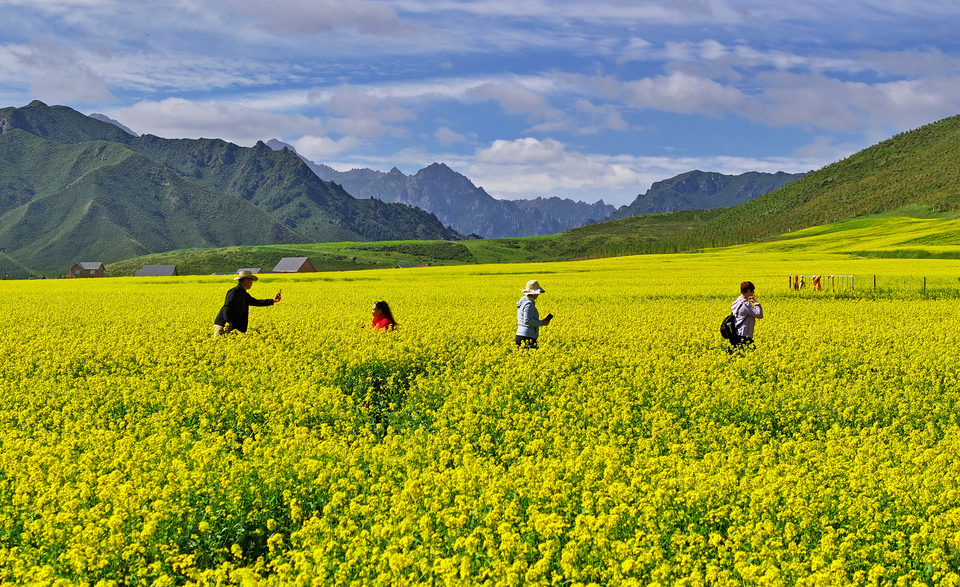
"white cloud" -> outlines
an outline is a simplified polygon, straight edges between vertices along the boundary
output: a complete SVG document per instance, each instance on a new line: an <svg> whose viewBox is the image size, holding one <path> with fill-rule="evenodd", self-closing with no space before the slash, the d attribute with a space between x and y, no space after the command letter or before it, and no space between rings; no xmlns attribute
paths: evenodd
<svg viewBox="0 0 960 587"><path fill-rule="evenodd" d="M583 113L589 118L590 122L585 126L580 127L577 131L581 134L595 134L604 130L626 131L630 128L619 109L613 105L608 104L597 106L585 99L581 99L576 102L575 109Z"/></svg>
<svg viewBox="0 0 960 587"><path fill-rule="evenodd" d="M626 45L621 51L617 61L622 64L632 61L648 60L653 54L653 44L641 38L630 38Z"/></svg>
<svg viewBox="0 0 960 587"><path fill-rule="evenodd" d="M454 168L464 169L463 173L493 196L504 199L526 199L554 195L592 202L601 199L612 205L627 204L650 187L652 183L695 169L734 175L752 171L797 173L819 168L849 153L823 150L819 152L799 152L796 156L763 159L729 156L694 157L642 156L590 154L570 150L562 143L553 139L540 140L525 138L510 141L502 140L495 141L469 158L439 157Z"/></svg>
<svg viewBox="0 0 960 587"><path fill-rule="evenodd" d="M556 163L564 155L564 145L558 141L551 139L547 139L543 141L533 138L524 138L511 141L503 140L496 140L487 148L477 152L477 160L481 162L525 164L530 163L547 164Z"/></svg>
<svg viewBox="0 0 960 587"><path fill-rule="evenodd" d="M245 146L253 145L257 141L279 136L325 135L326 131L320 122L298 114L287 115L252 109L225 102L193 102L175 97L158 102L142 101L128 108L109 110L105 113L141 134L152 134L167 138L219 138Z"/></svg>
<svg viewBox="0 0 960 587"><path fill-rule="evenodd" d="M960 77L950 77L871 84L839 80L815 74L805 75L778 73L762 76L767 85L754 108L742 112L750 119L778 126L796 126L809 125L836 131L850 131L866 128L881 127L907 129L957 113L960 109Z"/></svg>
<svg viewBox="0 0 960 587"><path fill-rule="evenodd" d="M433 136L444 146L448 146L455 143L466 142L466 137L462 134L456 132L444 126L439 128L435 131Z"/></svg>
<svg viewBox="0 0 960 587"><path fill-rule="evenodd" d="M393 7L387 2L360 0L232 0L229 4L239 11L258 18L257 25L270 32L282 35L303 35L310 36L335 31L348 31L368 35L397 36L411 33L412 25L401 20Z"/></svg>
<svg viewBox="0 0 960 587"><path fill-rule="evenodd" d="M802 55L782 50L757 49L743 41L739 41L731 45L726 45L714 39L706 39L699 41L666 41L661 49L644 41L643 50L639 51L633 48L635 40L631 40L621 52L620 61L673 62L694 65L707 72L732 68L739 71L771 67L780 70L805 69L821 71L863 72L871 68L870 62L849 57L838 58L832 57L828 48Z"/></svg>
<svg viewBox="0 0 960 587"><path fill-rule="evenodd" d="M871 50L858 52L858 56L865 68L886 75L900 75L915 78L920 76L956 73L960 70L960 59L946 55L938 49L931 48L922 50L912 49L895 52L883 52Z"/></svg>
<svg viewBox="0 0 960 587"><path fill-rule="evenodd" d="M107 88L104 78L93 70L77 53L49 38L36 38L28 49L20 53L14 53L30 73L30 88L34 95L44 100L54 102L104 103L113 101L114 97Z"/></svg>
<svg viewBox="0 0 960 587"><path fill-rule="evenodd" d="M202 56L187 54L134 53L134 54L115 55L108 59L88 57L102 73L111 87L141 94L145 93L156 94L173 91L178 93L216 91L242 92L246 87L286 84L293 75L281 67L255 63L230 61L214 56ZM236 93L233 100L240 102L245 98Z"/></svg>
<svg viewBox="0 0 960 587"><path fill-rule="evenodd" d="M319 136L305 136L291 142L299 153L310 160L320 161L335 156L355 148L360 144L359 140L353 137L345 137L338 140L333 140L327 137Z"/></svg>
<svg viewBox="0 0 960 587"><path fill-rule="evenodd" d="M741 110L749 102L743 93L735 88L726 87L715 81L681 72L677 72L669 75L643 79L625 84L630 94L626 101L632 106L639 109L652 108L669 112L694 113L719 116L726 112Z"/></svg>
<svg viewBox="0 0 960 587"><path fill-rule="evenodd" d="M19 87L22 89L29 87L29 80L34 71L23 59L23 55L29 53L30 49L27 45L0 45L0 83L1 91L9 91L14 88Z"/></svg>
<svg viewBox="0 0 960 587"><path fill-rule="evenodd" d="M495 101L509 113L543 116L548 115L550 111L549 103L542 94L519 81L501 81L484 83L472 88L466 92L466 96L472 98Z"/></svg>
<svg viewBox="0 0 960 587"><path fill-rule="evenodd" d="M781 71L837 72L852 74L871 72L884 76L904 76L914 78L923 75L954 73L960 71L960 59L946 54L936 47L912 48L896 51L883 51L872 49L854 50L838 56L836 48L829 46L819 46L813 49L806 48L804 53L779 49L759 49L742 40L728 45L713 39L697 41L667 41L661 48L641 39L629 39L620 51L619 61L671 62L694 65L704 72L716 72L731 68L747 76L750 70L773 68Z"/></svg>
<svg viewBox="0 0 960 587"><path fill-rule="evenodd" d="M797 160L819 161L834 162L844 158L855 152L865 145L858 146L847 143L841 144L837 144L832 136L819 135L810 143L794 150L793 155Z"/></svg>
<svg viewBox="0 0 960 587"><path fill-rule="evenodd" d="M390 96L385 97L377 95L366 89L353 86L341 86L326 95L323 101L327 109L335 115L357 118L363 118L375 113L378 119L392 122L408 120L413 117L412 113L401 105L399 100Z"/></svg>
<svg viewBox="0 0 960 587"><path fill-rule="evenodd" d="M115 0L0 0L0 8L15 6L21 6L41 10L53 12L62 12L73 9L86 9L110 6L116 4Z"/></svg>
<svg viewBox="0 0 960 587"><path fill-rule="evenodd" d="M333 130L345 134L368 138L376 138L384 135L403 136L407 130L395 124L414 119L414 114L403 106L404 100L391 97L378 96L367 88L361 88L350 86L342 86L334 90L309 95L314 103L323 105L328 113L333 116L327 120L327 125Z"/></svg>
<svg viewBox="0 0 960 587"><path fill-rule="evenodd" d="M494 142L487 148L478 151L470 163L468 176L494 196L504 198L547 196L558 190L598 189L606 193L612 191L631 191L640 186L641 178L634 170L614 160L568 151L561 142L551 139L542 141L532 138L525 138L511 141L499 140Z"/></svg>
<svg viewBox="0 0 960 587"><path fill-rule="evenodd" d="M721 0L689 0L682 2L667 0L638 2L634 0L597 0L585 3L581 0L563 1L529 0L522 2L506 0L475 0L465 1L403 0L394 3L406 11L426 13L459 12L482 17L520 19L527 21L568 23L575 21L594 23L615 23L619 22L673 24L708 22L714 24L743 20L744 12Z"/></svg>

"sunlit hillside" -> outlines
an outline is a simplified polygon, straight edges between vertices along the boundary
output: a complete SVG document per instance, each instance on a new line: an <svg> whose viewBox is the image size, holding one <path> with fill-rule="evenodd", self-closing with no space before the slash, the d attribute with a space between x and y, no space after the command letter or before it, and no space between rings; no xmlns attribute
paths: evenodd
<svg viewBox="0 0 960 587"><path fill-rule="evenodd" d="M181 251L138 258L108 266L109 275L132 275L144 264L176 264L182 274L206 275L236 271L239 267L259 267L269 271L283 256L307 256L319 271L345 271L423 265L470 265L515 263L535 261L550 262L581 258L622 256L634 254L634 248L614 233L605 233L584 237L578 248L564 248L565 255L558 255L555 248L559 238L501 239L454 242L439 241L368 243L327 243L311 245L286 245ZM837 259L861 256L907 258L960 258L960 220L925 214L920 208L909 211L913 216L875 215L786 233L757 245L757 250L795 254L802 251L812 255L835 254Z"/></svg>

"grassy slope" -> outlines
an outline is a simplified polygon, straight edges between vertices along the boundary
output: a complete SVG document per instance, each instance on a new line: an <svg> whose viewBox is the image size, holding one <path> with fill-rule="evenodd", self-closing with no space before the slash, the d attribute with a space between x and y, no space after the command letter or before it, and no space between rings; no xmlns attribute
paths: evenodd
<svg viewBox="0 0 960 587"><path fill-rule="evenodd" d="M584 257L603 252L603 234L608 232L624 253L664 253L738 244L776 238L780 234L803 228L831 223L852 218L894 213L905 215L952 217L960 213L960 115L896 136L774 191L738 206L708 211L646 215L574 229L555 237L573 249L579 240ZM691 222L690 213L699 215L701 222Z"/></svg>
<svg viewBox="0 0 960 587"><path fill-rule="evenodd" d="M820 170L800 180L743 205L732 208L697 229L692 236L730 244L771 238L784 232L868 215L889 213L896 210L934 212L950 217L960 211L960 117L953 117L897 136Z"/></svg>
<svg viewBox="0 0 960 587"><path fill-rule="evenodd" d="M433 265L452 265L478 262L462 242L438 241L383 241L375 243L361 243L355 242L290 245L274 245L254 247L234 247L211 249L192 249L145 256L111 264L107 268L110 276L132 275L145 264L177 264L179 273L198 275L232 272L244 267L258 267L269 272L282 257L308 257L319 271L336 271L393 267L397 265L420 265L426 263Z"/></svg>
<svg viewBox="0 0 960 587"><path fill-rule="evenodd" d="M116 143L93 142L71 145L45 140L16 129L0 136L0 174L6 185L0 205L0 250L16 262L5 273L24 277L28 267L55 274L65 272L72 263L79 261L112 261L188 245L199 247L237 244L243 242L298 242L304 239L249 202L186 182L171 171ZM246 220L242 223L235 222L238 215Z"/></svg>
<svg viewBox="0 0 960 587"><path fill-rule="evenodd" d="M259 267L269 271L282 256L308 256L319 271L336 271L380 268L427 263L434 265L452 265L486 263L521 263L560 259L545 259L543 252L556 244L557 238L541 237L537 239L507 239L458 242L416 241L365 243L334 243L186 250L137 258L109 265L107 269L111 276L131 275L144 264L177 264L181 274L207 274L233 271L242 267ZM764 252L834 256L853 259L863 257L917 259L929 258L960 259L960 219L931 217L921 218L881 214L814 227L785 234L778 238L759 244Z"/></svg>
<svg viewBox="0 0 960 587"><path fill-rule="evenodd" d="M245 148L217 139L165 139L147 135L133 139L128 142L131 148L174 170L183 177L217 191L238 195L310 239L320 242L351 240L386 240L406 237L438 239L457 237L431 215L421 210L398 204L356 199L339 186L322 180L295 154L287 150L275 151L261 143L251 148Z"/></svg>

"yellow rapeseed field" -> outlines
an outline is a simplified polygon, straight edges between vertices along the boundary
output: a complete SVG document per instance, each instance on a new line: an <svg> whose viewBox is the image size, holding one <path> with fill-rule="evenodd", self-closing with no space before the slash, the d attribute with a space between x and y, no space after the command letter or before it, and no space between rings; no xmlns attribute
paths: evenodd
<svg viewBox="0 0 960 587"><path fill-rule="evenodd" d="M960 585L960 374L957 367L960 261L868 260L745 247L726 251L549 264L409 269L262 277L249 293L265 299L283 287L284 301L271 308L252 308L249 333L212 339L212 322L232 281L230 277L134 278L0 282L0 584L60 585ZM757 351L729 356L717 330L744 279L753 280L767 316L756 325ZM546 290L536 305L557 318L541 331L540 350L515 350L515 304L525 281L536 278ZM855 290L788 292L788 274L856 274ZM388 300L401 327L393 332L369 332L371 303ZM872 276L891 286L873 293Z"/></svg>

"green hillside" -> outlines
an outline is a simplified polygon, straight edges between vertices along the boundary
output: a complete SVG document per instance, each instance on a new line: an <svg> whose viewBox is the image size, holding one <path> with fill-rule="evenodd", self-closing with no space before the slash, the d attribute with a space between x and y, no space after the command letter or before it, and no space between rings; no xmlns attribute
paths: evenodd
<svg viewBox="0 0 960 587"><path fill-rule="evenodd" d="M232 272L244 267L259 267L268 272L283 257L308 257L319 271L344 271L428 264L432 266L492 263L524 263L576 259L585 257L554 256L562 249L562 241L554 236L524 239L494 239L457 242L435 241L415 241L364 243L350 242L184 250L135 258L107 265L108 276L131 276L145 264L174 264L182 275L203 275ZM881 214L813 227L785 234L776 239L750 245L752 253L784 252L807 259L841 258L960 259L960 218L922 218ZM599 257L619 255L617 248L611 245L603 253L594 256ZM922 210L916 209L914 216L923 216Z"/></svg>
<svg viewBox="0 0 960 587"><path fill-rule="evenodd" d="M296 154L287 150L275 151L261 142L251 148L245 148L217 139L167 139L147 135L128 139L129 147L155 161L161 162L179 175L212 189L236 195L252 203L289 227L317 242L364 239L381 240L456 237L455 233L445 233L435 218L408 206L355 199L340 186L320 180Z"/></svg>
<svg viewBox="0 0 960 587"><path fill-rule="evenodd" d="M894 213L909 216L950 218L960 213L960 116L955 116L896 136L741 205L706 211L690 211L638 216L586 226L557 235L552 249L558 253L578 253L583 257L638 253L670 253L774 239L779 235L804 228L828 224L852 218Z"/></svg>
<svg viewBox="0 0 960 587"><path fill-rule="evenodd" d="M180 275L204 275L233 272L241 268L257 267L269 272L282 257L308 257L318 271L343 271L347 270L388 268L400 265L453 265L477 263L478 260L464 242L438 241L385 241L373 243L351 242L261 246L257 247L233 247L183 250L134 258L107 265L108 276L131 276L145 264L177 265Z"/></svg>
<svg viewBox="0 0 960 587"><path fill-rule="evenodd" d="M713 237L724 242L739 242L770 238L781 233L856 217L902 210L908 215L925 214L955 215L960 209L960 116L955 116L894 137L811 174L800 180L743 205L728 209L724 214L703 225L696 232L698 237Z"/></svg>
<svg viewBox="0 0 960 587"><path fill-rule="evenodd" d="M11 129L20 129L30 134L61 143L78 143L90 141L105 141L121 143L133 137L117 126L88 117L66 106L48 106L42 102L35 100L25 107L19 108L12 107L0 108L0 120L5 121L5 126Z"/></svg>
<svg viewBox="0 0 960 587"><path fill-rule="evenodd" d="M296 155L288 151L275 152L261 143L249 149L218 140L172 140L151 136L135 137L110 124L97 120L65 107L50 107L36 101L23 108L0 108L0 274L23 278L30 274L63 275L75 261L113 262L133 256L186 248L338 241L375 241L391 239L458 239L462 236L442 225L434 215L406 205L354 199L337 185L320 180Z"/></svg>
<svg viewBox="0 0 960 587"><path fill-rule="evenodd" d="M206 247L252 243L302 242L308 240L251 203L183 180L177 174L120 144L100 141L69 145L48 141L15 129L0 136L0 175L5 183L0 202L0 248L16 265L2 270L15 277L34 270L64 272L74 262L82 260L112 261L157 251L192 247Z"/></svg>

